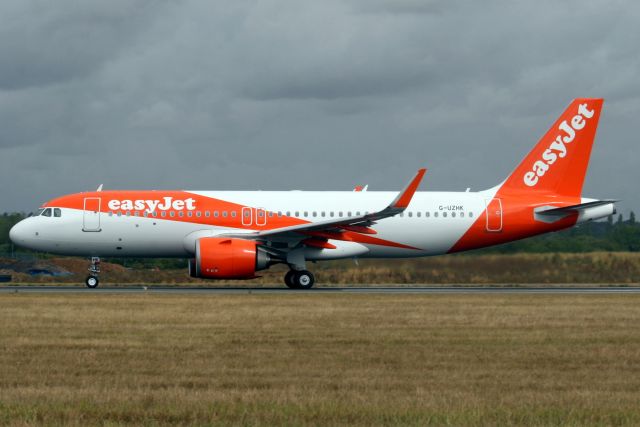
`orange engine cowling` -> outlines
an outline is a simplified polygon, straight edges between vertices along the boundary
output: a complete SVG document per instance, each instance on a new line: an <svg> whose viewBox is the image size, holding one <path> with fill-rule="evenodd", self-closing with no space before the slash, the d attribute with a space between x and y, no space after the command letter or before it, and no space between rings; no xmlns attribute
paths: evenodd
<svg viewBox="0 0 640 427"><path fill-rule="evenodd" d="M271 261L268 253L259 247L255 241L233 238L201 238L196 243L196 256L190 263L190 273L191 277L218 279L248 279L256 277L255 272L269 267Z"/></svg>

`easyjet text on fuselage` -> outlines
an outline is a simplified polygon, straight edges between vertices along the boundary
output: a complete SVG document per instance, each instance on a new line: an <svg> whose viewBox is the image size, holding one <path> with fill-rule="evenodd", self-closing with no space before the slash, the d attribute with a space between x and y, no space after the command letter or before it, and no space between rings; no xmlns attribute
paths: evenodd
<svg viewBox="0 0 640 427"><path fill-rule="evenodd" d="M191 211L196 209L195 204L195 199L189 198L184 200L178 199L168 196L162 198L162 200L127 200L129 199L121 200L113 199L108 202L108 206L110 210L145 210L149 212L153 212L157 209L162 211L173 210L179 211L186 210Z"/></svg>

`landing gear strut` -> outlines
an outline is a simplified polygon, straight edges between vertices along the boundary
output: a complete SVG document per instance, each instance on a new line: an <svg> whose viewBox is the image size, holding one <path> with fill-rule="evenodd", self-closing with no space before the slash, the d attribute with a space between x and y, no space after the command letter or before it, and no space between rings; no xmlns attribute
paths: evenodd
<svg viewBox="0 0 640 427"><path fill-rule="evenodd" d="M86 278L85 283L88 288L96 288L99 284L99 280L98 276L100 272L100 257L91 257L91 264L88 270L90 273L88 277Z"/></svg>
<svg viewBox="0 0 640 427"><path fill-rule="evenodd" d="M313 274L306 270L302 270L298 271L294 270L290 270L285 276L284 281L288 288L295 289L311 289L315 282L315 278Z"/></svg>

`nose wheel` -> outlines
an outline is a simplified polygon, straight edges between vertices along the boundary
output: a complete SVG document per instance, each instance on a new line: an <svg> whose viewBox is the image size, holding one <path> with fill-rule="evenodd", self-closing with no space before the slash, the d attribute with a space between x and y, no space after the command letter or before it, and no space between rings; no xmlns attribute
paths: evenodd
<svg viewBox="0 0 640 427"><path fill-rule="evenodd" d="M315 278L313 274L309 271L305 270L296 271L291 269L285 276L284 281L287 287L291 289L308 289L312 288L315 282Z"/></svg>
<svg viewBox="0 0 640 427"><path fill-rule="evenodd" d="M99 280L98 276L100 272L100 257L91 257L91 263L89 269L90 275L86 278L85 283L88 288L96 288L99 284Z"/></svg>
<svg viewBox="0 0 640 427"><path fill-rule="evenodd" d="M85 283L88 288L93 288L91 289L98 287L99 283L99 280L97 276L93 276L91 275L86 278Z"/></svg>

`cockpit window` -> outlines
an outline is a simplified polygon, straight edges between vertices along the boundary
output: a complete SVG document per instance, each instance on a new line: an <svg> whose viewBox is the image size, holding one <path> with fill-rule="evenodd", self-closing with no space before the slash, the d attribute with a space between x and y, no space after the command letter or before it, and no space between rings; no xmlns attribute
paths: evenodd
<svg viewBox="0 0 640 427"><path fill-rule="evenodd" d="M50 208L45 208L41 215L47 217L51 217L52 215L52 209Z"/></svg>
<svg viewBox="0 0 640 427"><path fill-rule="evenodd" d="M33 213L32 216L39 216L43 213L44 209L45 208L39 208L34 215Z"/></svg>
<svg viewBox="0 0 640 427"><path fill-rule="evenodd" d="M61 209L59 208L54 208L54 217L61 217Z"/></svg>

